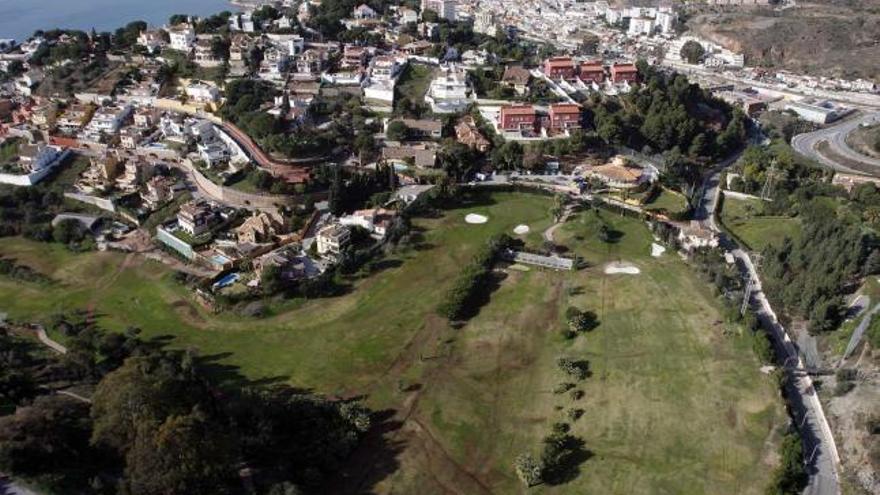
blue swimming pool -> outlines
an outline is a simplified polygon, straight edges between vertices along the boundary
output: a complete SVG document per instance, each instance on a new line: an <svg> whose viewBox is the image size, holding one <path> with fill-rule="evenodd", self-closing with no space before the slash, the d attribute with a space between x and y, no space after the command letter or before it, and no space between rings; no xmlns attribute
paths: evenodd
<svg viewBox="0 0 880 495"><path fill-rule="evenodd" d="M228 286L234 283L239 280L240 276L239 272L234 272L228 274L224 276L211 286L215 289L220 289Z"/></svg>

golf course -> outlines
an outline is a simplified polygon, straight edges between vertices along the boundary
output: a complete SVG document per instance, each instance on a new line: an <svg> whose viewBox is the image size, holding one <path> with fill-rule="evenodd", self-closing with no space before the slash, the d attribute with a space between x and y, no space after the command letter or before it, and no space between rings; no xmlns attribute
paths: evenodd
<svg viewBox="0 0 880 495"><path fill-rule="evenodd" d="M377 414L376 429L342 472L333 493L505 494L514 493L638 494L643 493L760 494L769 482L786 417L774 376L763 374L745 331L725 321L713 291L673 249L653 258L651 233L642 221L601 210L579 209L555 231L555 242L586 260L586 267L569 273L499 263L487 303L462 325L451 325L435 309L462 269L493 234L505 233L540 248L544 231L553 224L551 196L508 192L479 192L437 217L413 219L421 242L407 250L387 256L368 275L349 281L343 295L318 299L274 299L266 302L267 314L260 318L208 311L168 267L139 255L111 252L72 253L62 245L0 237L0 256L27 266L51 279L47 282L23 282L0 275L0 310L16 321L47 322L55 314L84 310L109 332L138 326L144 339L160 339L173 348L193 348L210 363L253 381L282 382L339 398L359 397ZM584 445L563 478L526 489L514 470L514 460L524 452L539 456L543 438L561 421ZM588 362L589 374L574 385L582 394L558 393L559 384L570 381L557 364L562 357ZM569 306L596 314L597 325L571 339L563 335ZM605 273L609 262L638 267L638 273ZM467 215L482 215L485 223L466 223ZM613 239L598 236L603 224Z"/></svg>

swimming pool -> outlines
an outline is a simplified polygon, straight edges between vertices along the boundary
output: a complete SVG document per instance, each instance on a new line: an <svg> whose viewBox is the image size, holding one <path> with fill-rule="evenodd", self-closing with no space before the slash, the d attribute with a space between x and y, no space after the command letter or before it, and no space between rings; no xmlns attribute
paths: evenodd
<svg viewBox="0 0 880 495"><path fill-rule="evenodd" d="M234 272L228 274L224 276L212 285L212 289L221 289L230 285L231 285L240 279L240 275L238 272Z"/></svg>

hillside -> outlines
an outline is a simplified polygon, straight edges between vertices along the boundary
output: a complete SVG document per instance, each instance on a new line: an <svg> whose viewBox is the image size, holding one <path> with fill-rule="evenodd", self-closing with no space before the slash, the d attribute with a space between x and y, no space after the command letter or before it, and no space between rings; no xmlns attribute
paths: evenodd
<svg viewBox="0 0 880 495"><path fill-rule="evenodd" d="M688 21L687 26L699 35L744 53L747 65L770 67L833 77L880 79L880 0L822 0L799 4L779 12L769 9L730 9L706 8L695 13Z"/></svg>

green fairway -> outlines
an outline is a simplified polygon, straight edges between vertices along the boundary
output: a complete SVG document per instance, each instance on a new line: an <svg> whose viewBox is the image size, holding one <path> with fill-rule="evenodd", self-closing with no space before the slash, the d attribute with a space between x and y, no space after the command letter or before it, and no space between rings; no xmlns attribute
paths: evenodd
<svg viewBox="0 0 880 495"><path fill-rule="evenodd" d="M726 195L720 214L721 223L746 244L748 249L759 251L770 244L779 245L787 237L795 238L800 232L800 223L797 219L783 216L765 216L761 214L763 206L761 201L757 199L741 199Z"/></svg>
<svg viewBox="0 0 880 495"><path fill-rule="evenodd" d="M523 493L512 466L516 455L528 451L538 454L552 423L565 420L567 411L576 406L586 413L571 426L590 452L575 480L559 486L538 486L529 491L587 494L630 493L763 493L775 456L775 427L785 421L774 379L760 373L747 337L725 336L718 305L708 288L676 254L650 258L651 236L643 222L606 212L578 213L556 232L556 241L587 259L589 268L575 272L497 270L503 276L478 314L459 329L435 314L437 304L462 267L489 237L525 223L532 231L523 237L532 247L541 245L541 234L550 224L551 197L522 193L488 193L439 217L414 222L425 238L422 246L397 257L400 262L357 282L345 296L309 301L274 301L270 316L260 319L211 314L196 304L188 289L176 282L167 267L134 255L114 253L73 254L60 246L10 238L0 239L0 255L13 258L54 278L50 287L0 278L0 309L16 319L45 320L54 312L84 308L94 311L103 327L118 331L130 325L141 327L146 337L171 336L173 346L195 348L253 379L276 378L327 394L363 395L374 410L390 410L402 427L388 431L386 442L401 447L392 460L371 450L346 470L374 473L347 478L372 481L336 491L343 493ZM579 400L552 391L564 379L555 363L560 355L589 360L592 375L579 385L586 395ZM563 312L570 305L597 312L601 325L588 334L566 341L561 334ZM634 262L641 275L605 275L603 268L608 261ZM473 226L463 221L468 212L489 216L488 223ZM617 240L608 245L596 235L604 222Z"/></svg>
<svg viewBox="0 0 880 495"><path fill-rule="evenodd" d="M746 336L724 336L725 325L709 290L674 253L659 259L650 257L651 236L641 222L606 212L591 213L577 215L558 232L559 241L586 258L592 266L578 273L510 272L486 308L435 354L448 357L430 376L413 415L454 462L442 463L416 455L393 480L395 488L419 486L420 493L444 493L442 485L474 486L468 477L474 477L493 493L517 493L523 491L511 467L518 453L539 453L542 439L555 421L570 421L565 414L572 408L584 408L585 416L572 423L573 432L584 439L591 456L580 467L580 476L564 486L532 488L535 492L584 493L702 493L725 494L762 493L769 479L778 427L786 421L773 378L760 373ZM592 375L580 387L585 393L583 400L553 393L554 387L565 380L554 364L559 355L589 359ZM561 336L561 315L569 304L598 313L601 326L586 335L569 342ZM605 275L603 265L610 261L632 262L642 270L641 275ZM605 244L596 235L602 222L621 235L617 243Z"/></svg>

